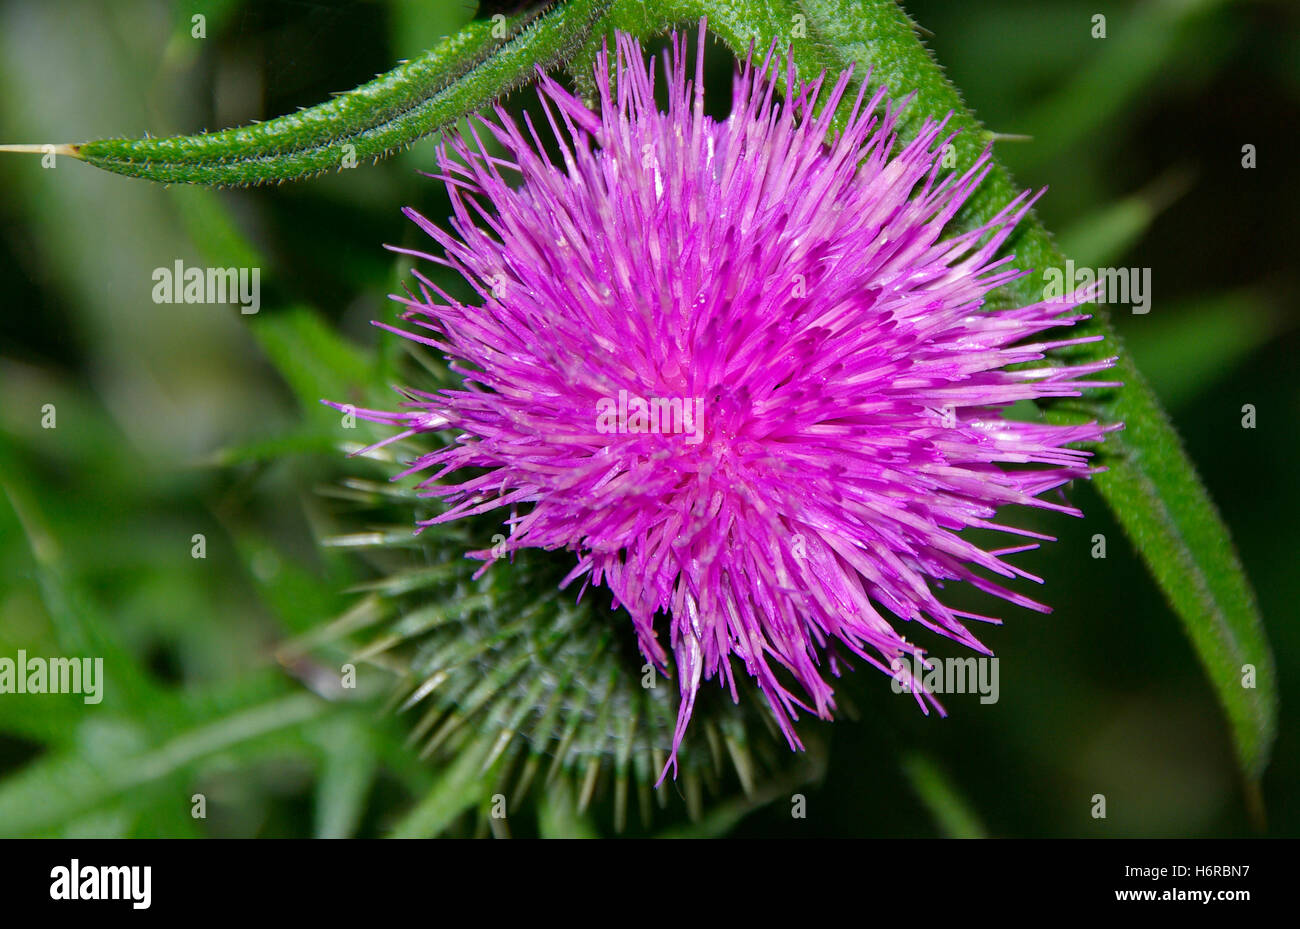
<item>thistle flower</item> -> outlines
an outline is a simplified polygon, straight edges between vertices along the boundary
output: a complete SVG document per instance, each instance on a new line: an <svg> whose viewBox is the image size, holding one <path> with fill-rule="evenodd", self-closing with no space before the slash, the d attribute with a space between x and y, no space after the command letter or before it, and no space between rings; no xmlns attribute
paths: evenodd
<svg viewBox="0 0 1300 929"><path fill-rule="evenodd" d="M965 622L1000 620L947 607L934 589L960 580L1021 607L1049 609L990 578L1032 577L1006 559L1036 543L987 552L960 531L989 528L1037 540L1051 538L996 521L1002 508L1020 505L1080 514L1042 494L1096 471L1075 443L1100 441L1107 427L1016 421L1002 415L1016 401L1077 396L1110 361L1072 366L1042 365L1048 351L1093 338L1042 339L1039 334L1088 318L1074 311L1087 294L1003 310L984 306L989 293L1025 274L996 253L1036 198L1022 193L983 226L944 237L948 225L991 167L988 151L959 175L940 172L946 122L927 121L906 145L895 137L900 106L861 81L842 129L831 137L831 120L852 85L850 73L801 85L787 65L788 99L777 98L775 56L743 65L734 80L731 116L721 122L704 115L703 26L692 81L681 35L663 59L668 108L656 106L654 68L633 38L617 35L613 84L606 51L597 56L594 110L543 73L538 92L557 158L529 117L521 125L501 108L438 153L452 208L449 230L406 210L443 253L406 252L459 272L482 303L463 304L418 270L402 302L408 329L380 325L446 355L462 384L435 392L407 391L401 410L358 414L403 428L393 440L435 431L451 435L396 476L424 475L419 491L446 504L424 527L499 510L509 536L482 560L531 548L572 551L572 569L561 583L603 588L630 617L643 656L677 677L680 694L671 767L704 680L717 680L736 700L738 673L751 676L792 748L802 747L793 725L800 710L828 719L836 705L830 677L854 656L889 674L903 655L924 663L924 651L897 629L906 620L988 654ZM489 155L485 131L506 150ZM937 704L917 685L921 708Z"/></svg>

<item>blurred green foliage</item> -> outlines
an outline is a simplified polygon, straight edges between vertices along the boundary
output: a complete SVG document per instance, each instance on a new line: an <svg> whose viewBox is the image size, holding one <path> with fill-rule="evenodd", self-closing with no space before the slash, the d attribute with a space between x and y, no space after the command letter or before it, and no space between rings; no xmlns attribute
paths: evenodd
<svg viewBox="0 0 1300 929"><path fill-rule="evenodd" d="M328 493L356 469L338 450L337 415L316 403L321 396L359 403L401 377L404 349L371 328L408 268L379 245L420 243L398 207L445 213L440 186L416 173L434 168L434 143L424 142L391 161L284 188L216 194L124 180L64 160L47 170L34 158L0 160L0 391L0 655L104 655L108 676L104 703L86 707L79 696L0 695L0 835L420 835L433 823L472 833L485 829L482 812L446 808L446 785L475 774L422 762L407 745L410 721L384 705L385 687L375 674L346 694L323 686L348 654L328 641L306 654L284 648L354 608L365 565L319 538L360 528L342 520ZM1128 347L1168 407L1238 543L1278 656L1283 723L1262 796L1272 834L1300 835L1300 745L1285 700L1300 684L1297 626L1300 489L1290 471L1300 446L1294 248L1300 177L1289 165L1300 108L1300 16L1292 3L1159 0L1105 4L1108 39L1091 39L1092 2L914 0L906 5L966 100L992 129L1033 139L999 143L999 154L1026 187L1052 186L1038 210L1075 262L1153 268L1153 312L1119 319ZM1224 721L1179 626L1096 495L1086 485L1071 492L1088 517L1072 523L1031 515L1027 523L1062 539L1022 561L1046 580L1054 615L1012 614L986 637L1003 662L999 703L950 698L948 719L924 718L869 671L851 680L856 719L802 726L831 745L824 775L806 787L807 819L791 819L788 802L716 804L693 834L992 835L1246 835L1251 825ZM474 11L461 2L35 2L0 4L0 141L34 142L189 132L270 118L356 85L452 31ZM229 307L153 304L151 271L175 262L262 267L263 311L250 318ZM537 813L541 834L582 834L591 828L558 797ZM1094 793L1108 796L1108 819L1089 816ZM717 56L710 86L726 87L727 59ZM1242 404L1258 407L1258 428L1240 428ZM1256 145L1259 168L1241 168L1241 145ZM1107 559L1089 557L1094 533L1107 535ZM207 39L190 38L193 14L205 14ZM208 798L206 819L191 817L194 794ZM57 410L57 429L41 428L45 404ZM205 536L206 558L191 558L194 534Z"/></svg>

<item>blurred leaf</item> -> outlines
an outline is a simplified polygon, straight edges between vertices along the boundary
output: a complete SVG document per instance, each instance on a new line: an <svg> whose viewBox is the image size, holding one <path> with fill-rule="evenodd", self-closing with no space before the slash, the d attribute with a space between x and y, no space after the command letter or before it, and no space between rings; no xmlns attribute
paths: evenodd
<svg viewBox="0 0 1300 929"><path fill-rule="evenodd" d="M248 532L241 532L237 537L239 552L263 601L279 620L288 634L298 635L318 627L324 619L337 614L345 602L343 590L351 576L341 573L336 576L322 577L320 572L310 570L296 563L279 547Z"/></svg>
<svg viewBox="0 0 1300 929"><path fill-rule="evenodd" d="M77 817L81 817L135 789L170 776L193 771L202 761L219 754L246 761L264 751L284 752L282 740L266 738L319 717L329 705L309 694L294 694L247 706L232 714L222 713L176 733L153 750L130 751L95 762L83 752L61 752L38 760L0 782L0 835L26 836L46 833ZM155 720L167 720L170 701L161 701L152 715ZM177 792L176 803L188 806L189 793Z"/></svg>
<svg viewBox="0 0 1300 929"><path fill-rule="evenodd" d="M229 446L214 453L206 463L213 467L230 467L241 464L274 462L298 455L328 454L337 450L339 443L337 438L318 430L302 430L291 434Z"/></svg>
<svg viewBox="0 0 1300 929"><path fill-rule="evenodd" d="M322 406L320 401L325 398L357 402L369 394L373 364L366 354L338 335L311 308L296 306L280 311L265 313L252 327L256 338L277 369L285 378L308 417L320 423L339 423L341 415Z"/></svg>
<svg viewBox="0 0 1300 929"><path fill-rule="evenodd" d="M477 0L456 0L435 4L422 0L392 0L389 4L390 28L390 43L398 59L414 58L444 39L476 17Z"/></svg>
<svg viewBox="0 0 1300 929"><path fill-rule="evenodd" d="M980 821L946 776L929 758L916 752L904 757L902 764L903 771L923 803L934 819L941 832L948 838L984 838L988 835Z"/></svg>
<svg viewBox="0 0 1300 929"><path fill-rule="evenodd" d="M1150 0L1135 6L1132 16L1109 15L1105 39L1097 39L1097 53L1087 65L1079 70L1074 79L1041 102L1020 124L1020 130L1038 142L1023 153L1027 164L1045 164L1063 150L1093 135L1130 101L1148 89L1153 79L1181 46L1181 37L1196 21L1204 19L1227 0ZM1092 23L1084 21L1078 27L1087 30Z"/></svg>
<svg viewBox="0 0 1300 929"><path fill-rule="evenodd" d="M355 835L364 810L366 800L377 771L377 762L367 721L359 716L341 716L324 723L315 736L324 751L323 768L317 788L315 836L319 838L346 838Z"/></svg>
<svg viewBox="0 0 1300 929"><path fill-rule="evenodd" d="M543 791L538 801L538 830L541 838L599 838L598 833L590 818L577 812L577 805L566 781L558 780L550 789Z"/></svg>
<svg viewBox="0 0 1300 929"><path fill-rule="evenodd" d="M427 838L439 835L461 814L486 799L488 782L481 769L491 746L489 740L481 739L464 748L452 762L439 772L436 781L417 805L392 827L389 836L395 838Z"/></svg>
<svg viewBox="0 0 1300 929"><path fill-rule="evenodd" d="M1142 370L1172 409L1183 406L1203 395L1236 369L1251 354L1276 334L1275 310L1263 294L1247 289L1166 306L1130 329L1127 338L1132 354L1142 362Z"/></svg>
<svg viewBox="0 0 1300 929"><path fill-rule="evenodd" d="M196 247L214 267L259 268L266 266L265 256L248 239L231 218L221 195L213 191L196 188L179 187L170 189L171 201L175 205L183 226Z"/></svg>
<svg viewBox="0 0 1300 929"><path fill-rule="evenodd" d="M1171 204L1181 197L1191 182L1190 173L1179 170L1167 173L1138 193L1102 207L1064 230L1059 237L1061 252L1074 258L1079 265L1092 268L1108 266L1142 238L1156 218Z"/></svg>
<svg viewBox="0 0 1300 929"><path fill-rule="evenodd" d="M30 544L34 561L32 574L51 621L58 649L66 656L99 658L103 660L106 680L99 681L104 690L102 698L114 706L130 711L142 709L158 698L158 689L136 660L114 636L112 627L99 613L92 600L81 591L63 568L60 545L45 526L32 497L14 484L3 484L3 489L10 505L16 513Z"/></svg>

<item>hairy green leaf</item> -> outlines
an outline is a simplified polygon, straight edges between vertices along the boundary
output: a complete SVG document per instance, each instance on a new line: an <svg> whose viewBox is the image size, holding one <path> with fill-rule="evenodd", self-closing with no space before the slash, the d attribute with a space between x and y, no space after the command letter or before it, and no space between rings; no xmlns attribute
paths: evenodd
<svg viewBox="0 0 1300 929"><path fill-rule="evenodd" d="M58 147L60 152L112 172L162 182L224 187L255 185L307 177L356 166L363 161L385 157L477 110L532 78L536 68L555 66L572 53L607 6L606 0L571 0L541 14L523 13L502 21L476 20L424 55L404 63L371 82L314 107L249 126L174 138L108 139Z"/></svg>

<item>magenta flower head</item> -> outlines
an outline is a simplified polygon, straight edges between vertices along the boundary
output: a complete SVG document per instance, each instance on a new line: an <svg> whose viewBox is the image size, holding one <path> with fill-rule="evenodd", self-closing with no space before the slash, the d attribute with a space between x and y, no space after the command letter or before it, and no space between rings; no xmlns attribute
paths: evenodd
<svg viewBox="0 0 1300 929"><path fill-rule="evenodd" d="M1074 310L1086 293L1007 310L984 307L987 294L1024 274L996 253L1034 200L1022 193L984 226L944 237L947 226L990 169L988 151L958 176L941 172L945 124L928 121L907 145L895 138L900 107L862 82L842 130L830 136L832 116L850 87L850 73L800 86L788 65L789 98L778 99L774 56L746 63L735 78L731 116L718 122L703 113L703 24L691 80L685 40L677 35L663 61L667 111L656 107L654 68L633 39L618 35L613 85L605 52L597 61L595 110L542 74L539 94L548 127L517 122L503 109L439 151L453 213L447 230L408 209L442 254L411 253L459 272L479 296L478 306L458 302L417 269L398 333L446 354L462 388L410 393L401 410L360 414L405 428L395 439L437 429L453 435L399 474L425 474L420 491L447 504L427 525L500 509L510 552L528 547L572 551L571 581L605 588L630 617L643 655L676 677L681 694L671 767L702 683L716 679L736 697L737 674L752 676L793 748L799 709L827 719L836 705L830 678L853 656L892 675L902 659L924 661L923 650L900 634L899 622L912 622L987 654L965 623L998 620L949 608L934 593L943 582L960 580L1025 608L1048 609L990 579L1028 575L1005 558L1034 544L987 552L961 534L971 526L1045 539L996 520L1012 504L1079 513L1044 493L1095 471L1075 443L1101 440L1106 428L1011 420L999 412L1017 401L1078 395L1110 361L1071 367L1043 364L1047 350L1091 339L1040 339L1041 333L1087 318ZM481 134L490 133L506 154L489 154ZM922 708L933 699L915 686Z"/></svg>

